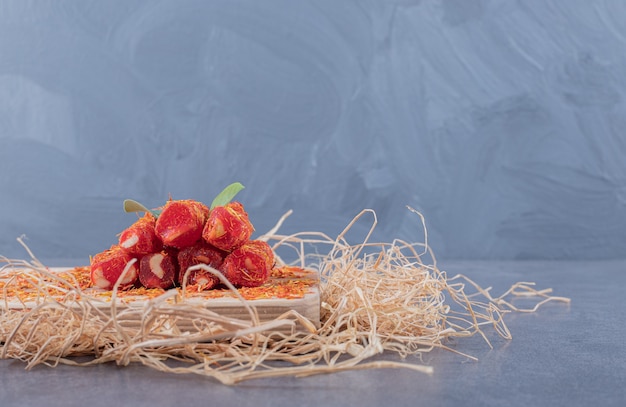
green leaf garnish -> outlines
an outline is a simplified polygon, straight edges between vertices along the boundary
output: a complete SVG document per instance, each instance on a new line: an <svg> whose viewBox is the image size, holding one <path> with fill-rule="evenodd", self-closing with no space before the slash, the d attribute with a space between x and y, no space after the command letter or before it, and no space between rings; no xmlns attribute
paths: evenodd
<svg viewBox="0 0 626 407"><path fill-rule="evenodd" d="M146 207L140 203L136 201L129 199L125 199L123 205L124 211L128 213L133 212L150 212L153 216L158 217L162 210L151 210Z"/></svg>
<svg viewBox="0 0 626 407"><path fill-rule="evenodd" d="M229 185L215 198L211 204L210 209L212 209L218 206L223 206L229 203L241 190L245 188L240 182L236 182Z"/></svg>

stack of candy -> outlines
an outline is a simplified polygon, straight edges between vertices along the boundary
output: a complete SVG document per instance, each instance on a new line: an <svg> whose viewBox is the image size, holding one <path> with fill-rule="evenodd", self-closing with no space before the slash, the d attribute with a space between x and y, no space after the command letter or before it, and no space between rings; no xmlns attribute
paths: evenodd
<svg viewBox="0 0 626 407"><path fill-rule="evenodd" d="M119 289L138 287L169 289L183 284L194 285L206 291L219 285L219 279L209 271L201 269L187 270L192 266L204 264L218 270L236 287L257 287L267 282L274 264L274 255L270 246L264 241L251 239L254 228L242 204L235 201L211 208L196 200L169 200L159 211L147 212L119 235L119 243L93 257L90 266L92 286L110 290L124 274L118 285Z"/></svg>

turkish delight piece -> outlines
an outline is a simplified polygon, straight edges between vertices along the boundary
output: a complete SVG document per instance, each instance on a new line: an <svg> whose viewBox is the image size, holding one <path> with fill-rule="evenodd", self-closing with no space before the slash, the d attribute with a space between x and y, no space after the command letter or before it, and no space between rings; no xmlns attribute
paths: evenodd
<svg viewBox="0 0 626 407"><path fill-rule="evenodd" d="M229 281L235 286L244 287L256 287L261 285L268 281L274 264L274 255L272 249L266 242L258 240L252 240L245 243L226 256L222 265L221 270Z"/></svg>
<svg viewBox="0 0 626 407"><path fill-rule="evenodd" d="M202 235L204 241L224 251L232 251L250 239L253 232L254 228L242 204L238 202L231 202L223 206L218 206L212 209L203 230Z"/></svg>
<svg viewBox="0 0 626 407"><path fill-rule="evenodd" d="M117 245L113 245L110 249L104 251L94 256L91 261L90 268L90 273L91 281L93 286L108 290L112 289L128 265L128 270L120 282L119 289L126 289L134 286L138 279L138 270L137 263L129 264L129 262L135 258Z"/></svg>
<svg viewBox="0 0 626 407"><path fill-rule="evenodd" d="M201 239L203 228L209 213L208 207L200 202L192 200L173 200L167 202L156 221L155 230L156 234L161 240L164 245L181 249L192 245Z"/></svg>
<svg viewBox="0 0 626 407"><path fill-rule="evenodd" d="M179 273L178 282L181 286L184 281L185 275L190 267L200 264L205 264L215 269L219 269L222 264L225 253L203 242L200 242L192 246L180 250L178 254ZM190 271L187 277L187 285L198 285L200 289L207 290L213 288L219 284L219 278L210 272L205 270L198 270Z"/></svg>

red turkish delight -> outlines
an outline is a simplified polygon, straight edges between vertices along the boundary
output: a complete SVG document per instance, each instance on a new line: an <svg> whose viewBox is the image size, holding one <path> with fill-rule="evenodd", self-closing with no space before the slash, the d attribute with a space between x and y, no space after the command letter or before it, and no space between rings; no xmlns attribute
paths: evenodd
<svg viewBox="0 0 626 407"><path fill-rule="evenodd" d="M203 228L209 213L209 208L201 202L190 200L177 200L173 201L168 201L164 207L156 222L155 229L156 234L161 240L164 245L181 249L192 245L201 239Z"/></svg>
<svg viewBox="0 0 626 407"><path fill-rule="evenodd" d="M179 274L178 283L182 286L187 269L195 265L201 264L205 264L215 269L219 269L223 261L224 253L216 248L201 242L183 249L178 254ZM194 270L189 273L187 280L187 285L197 285L202 289L211 289L220 283L219 278L208 271L204 270Z"/></svg>
<svg viewBox="0 0 626 407"><path fill-rule="evenodd" d="M136 222L122 232L119 238L119 246L127 252L133 255L140 256L161 251L162 246L161 241L156 235L155 230L156 219L151 213L146 213L143 217L139 218Z"/></svg>
<svg viewBox="0 0 626 407"><path fill-rule="evenodd" d="M230 251L240 246L249 239L254 230L247 213L244 209L243 205L238 202L232 202L222 206L218 206L212 209L210 213L202 234L204 241L224 251Z"/></svg>
<svg viewBox="0 0 626 407"><path fill-rule="evenodd" d="M222 265L221 270L229 281L235 286L252 287L257 287L267 282L270 276L272 267L274 266L274 255L272 249L266 242L258 240L253 240L245 243L227 255Z"/></svg>
<svg viewBox="0 0 626 407"><path fill-rule="evenodd" d="M168 289L174 287L177 277L177 265L175 256L166 251L148 254L142 257L140 261L139 272L139 280L142 286L149 288L157 288Z"/></svg>
<svg viewBox="0 0 626 407"><path fill-rule="evenodd" d="M108 290L112 289L126 268L128 263L134 258L117 245L114 245L109 249L94 256L91 261L90 272L91 281L93 286ZM129 268L124 277L120 282L119 289L125 289L134 286L138 278L138 265L135 263L129 266Z"/></svg>

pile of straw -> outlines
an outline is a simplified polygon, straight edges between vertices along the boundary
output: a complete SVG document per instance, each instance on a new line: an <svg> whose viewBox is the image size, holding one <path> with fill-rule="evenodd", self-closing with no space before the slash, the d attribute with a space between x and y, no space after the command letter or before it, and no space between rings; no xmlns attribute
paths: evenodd
<svg viewBox="0 0 626 407"><path fill-rule="evenodd" d="M368 241L376 225L376 215L367 209L357 216L335 240L320 233L303 233L286 236L276 233L288 213L279 222L274 229L260 238L273 243L274 250L294 249L300 266L316 269L320 274L321 318L320 327L292 310L271 321L261 322L254 308L243 297L239 298L249 317L243 320L227 317L181 299L179 291L171 290L136 307L119 307L115 288L110 302L106 303L81 289L77 281L50 271L24 246L30 255L30 260L0 259L5 264L0 270L0 278L4 278L3 303L0 307L0 357L23 360L28 368L42 364L52 366L63 364L84 366L111 362L123 365L138 363L166 372L196 374L211 377L225 384L232 384L249 379L287 375L300 376L354 369L400 367L431 374L432 367L406 362L367 360L377 355L397 354L403 357L441 348L447 349L446 340L480 334L491 347L484 328L490 326L502 337L511 338L502 316L511 311L534 311L546 301L569 301L564 298L551 296L551 290L536 290L531 283L516 283L503 296L495 297L464 276L448 278L445 272L439 270L427 243L411 244L401 241L374 244ZM37 293L35 303L20 307L10 306L10 287L26 280ZM371 215L373 220L369 234L360 244L352 245L345 240L345 233L365 215ZM533 308L518 310L506 299L514 296L532 297L535 301ZM217 270L206 268L224 280ZM315 247L311 253L305 252L307 247Z"/></svg>

